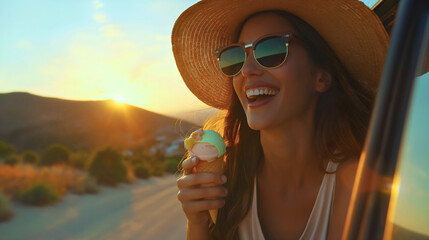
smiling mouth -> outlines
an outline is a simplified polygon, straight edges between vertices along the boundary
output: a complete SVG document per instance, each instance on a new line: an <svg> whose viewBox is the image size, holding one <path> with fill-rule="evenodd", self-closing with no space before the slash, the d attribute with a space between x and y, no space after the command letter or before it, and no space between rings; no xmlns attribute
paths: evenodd
<svg viewBox="0 0 429 240"><path fill-rule="evenodd" d="M279 91L276 89L264 87L260 87L262 88L255 88L246 90L246 96L249 102L250 103L251 103L268 98L275 96Z"/></svg>

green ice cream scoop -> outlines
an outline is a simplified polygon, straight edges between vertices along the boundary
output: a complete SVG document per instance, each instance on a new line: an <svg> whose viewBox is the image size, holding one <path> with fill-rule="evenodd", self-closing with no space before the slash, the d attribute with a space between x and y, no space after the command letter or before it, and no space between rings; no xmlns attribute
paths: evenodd
<svg viewBox="0 0 429 240"><path fill-rule="evenodd" d="M226 150L226 146L223 139L221 135L215 131L211 130L203 130L203 134L199 136L203 139L197 140L192 137L195 134L191 134L191 137L187 138L184 143L185 143L185 145L186 149L191 150L194 144L199 143L208 143L214 146L218 151L218 157L219 157L225 154Z"/></svg>

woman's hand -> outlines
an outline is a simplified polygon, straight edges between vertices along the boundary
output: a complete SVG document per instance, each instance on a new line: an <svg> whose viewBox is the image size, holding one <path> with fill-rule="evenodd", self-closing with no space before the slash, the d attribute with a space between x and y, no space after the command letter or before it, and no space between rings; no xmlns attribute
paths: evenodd
<svg viewBox="0 0 429 240"><path fill-rule="evenodd" d="M218 173L195 173L195 167L198 163L199 159L196 157L192 157L183 161L182 166L184 170L184 175L176 181L179 189L177 196L182 205L183 210L185 213L188 220L188 229L190 225L197 226L202 226L207 227L210 221L209 209L217 209L223 207L225 203L224 197L227 195L227 191L225 187L220 184L226 183L226 177Z"/></svg>

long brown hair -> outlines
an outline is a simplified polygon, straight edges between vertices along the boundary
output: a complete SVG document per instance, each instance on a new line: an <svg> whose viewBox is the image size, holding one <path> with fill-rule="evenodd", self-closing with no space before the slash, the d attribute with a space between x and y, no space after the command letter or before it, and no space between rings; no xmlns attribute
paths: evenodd
<svg viewBox="0 0 429 240"><path fill-rule="evenodd" d="M359 157L362 149L369 122L373 99L373 94L364 88L359 82L352 78L343 65L338 59L333 51L318 33L308 24L294 15L286 12L274 10L256 13L248 17L243 23L256 15L263 13L275 13L283 17L294 26L296 33L304 44L310 59L319 67L330 72L333 81L330 89L320 94L316 107L315 124L316 151L324 161L320 163L323 172L328 161L342 162L346 160ZM263 154L259 131L252 130L247 123L246 115L234 91L232 100L224 120L223 135L227 145L227 153L225 157L228 195L224 207L219 210L216 224L210 223L210 238L215 239L238 239L238 227L250 208L252 200L254 181L263 162Z"/></svg>

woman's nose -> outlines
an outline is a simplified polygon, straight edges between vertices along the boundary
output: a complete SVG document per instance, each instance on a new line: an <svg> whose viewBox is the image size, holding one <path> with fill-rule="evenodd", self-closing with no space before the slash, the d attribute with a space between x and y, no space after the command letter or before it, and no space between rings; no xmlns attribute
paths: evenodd
<svg viewBox="0 0 429 240"><path fill-rule="evenodd" d="M262 74L263 70L262 66L259 65L256 61L253 54L253 51L249 51L249 53L243 67L242 66L241 75L244 77L248 77L252 75L258 75Z"/></svg>

